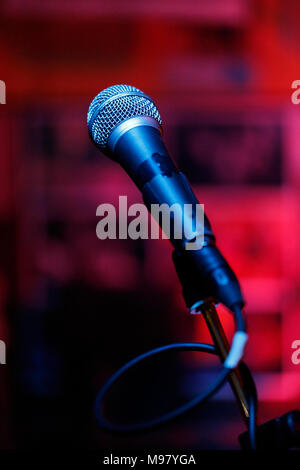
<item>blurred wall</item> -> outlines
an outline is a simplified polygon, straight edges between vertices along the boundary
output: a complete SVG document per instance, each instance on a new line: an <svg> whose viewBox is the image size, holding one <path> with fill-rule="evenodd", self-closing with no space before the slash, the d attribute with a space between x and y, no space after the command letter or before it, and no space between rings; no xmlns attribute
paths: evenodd
<svg viewBox="0 0 300 470"><path fill-rule="evenodd" d="M86 114L91 99L105 87L119 83L133 84L153 97L161 112L166 141L172 155L190 180L214 227L220 247L238 274L246 296L250 341L245 359L255 374L261 399L284 410L299 405L300 390L299 367L291 362L291 343L300 337L300 249L299 245L300 169L300 110L291 101L291 83L300 77L300 8L298 0L248 0L156 1L148 2L117 0L36 1L2 0L0 8L0 77L7 85L7 104L0 106L0 221L2 241L0 249L0 339L6 339L10 364L1 367L0 403L7 416L2 434L2 447L43 446L49 439L87 446L102 445L92 425L91 405L97 389L115 368L138 353L169 341L210 339L201 318L190 318L185 309L171 259L171 249L166 241L99 241L96 236L96 208L102 201L117 204L119 195L127 195L130 202L141 202L141 195L121 168L96 151L87 137ZM193 355L182 361L185 386L181 390L183 397L192 395L205 369L208 380L218 363ZM227 312L220 310L228 332L233 328ZM217 399L230 401L231 395L225 390Z"/></svg>

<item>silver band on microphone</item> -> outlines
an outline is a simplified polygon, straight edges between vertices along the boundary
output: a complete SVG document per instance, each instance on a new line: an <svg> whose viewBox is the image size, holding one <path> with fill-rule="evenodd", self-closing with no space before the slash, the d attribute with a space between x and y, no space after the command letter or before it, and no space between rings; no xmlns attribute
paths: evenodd
<svg viewBox="0 0 300 470"><path fill-rule="evenodd" d="M125 133L133 128L141 126L150 126L155 128L159 130L159 131L162 136L162 128L159 123L155 119L148 116L139 116L128 119L124 121L114 128L110 135L108 139L107 146L110 151L113 152L118 141Z"/></svg>

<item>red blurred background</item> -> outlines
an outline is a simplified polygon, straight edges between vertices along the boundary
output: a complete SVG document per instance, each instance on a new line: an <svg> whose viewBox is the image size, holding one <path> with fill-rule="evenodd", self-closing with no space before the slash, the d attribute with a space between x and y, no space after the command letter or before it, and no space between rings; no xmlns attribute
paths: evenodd
<svg viewBox="0 0 300 470"><path fill-rule="evenodd" d="M92 417L92 405L98 388L120 364L149 348L178 340L210 340L202 318L188 316L171 260L171 248L166 241L97 240L96 233L96 208L102 201L117 204L119 195L127 195L130 202L142 202L139 192L121 168L100 154L89 141L86 125L86 113L91 99L104 87L125 82L143 90L155 100L162 115L167 146L175 160L191 182L212 223L220 247L241 280L247 301L247 318L250 335L246 361L254 373L261 402L262 420L300 406L300 365L293 365L291 343L300 337L300 133L300 108L291 103L291 83L300 78L300 6L298 0L205 0L167 1L109 0L37 1L3 0L0 5L0 79L6 81L7 103L0 107L1 166L0 171L0 338L7 343L7 365L0 365L0 448L37 448L56 445L88 448L166 446L213 448L237 448L237 434L244 430L231 394L227 387L210 403L190 417L146 436L112 437L97 430ZM217 361L193 354L175 358L149 369L151 380L142 374L132 377L132 387L143 392L136 414L156 413L159 407L192 396L216 374ZM127 383L121 401L135 418L135 412L126 403L133 393ZM220 308L221 317L229 334L232 327L231 316ZM117 416L127 413L114 403Z"/></svg>

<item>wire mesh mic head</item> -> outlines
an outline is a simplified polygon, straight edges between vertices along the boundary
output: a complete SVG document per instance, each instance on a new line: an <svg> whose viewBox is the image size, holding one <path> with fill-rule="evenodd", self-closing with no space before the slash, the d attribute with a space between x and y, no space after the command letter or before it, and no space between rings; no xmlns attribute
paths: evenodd
<svg viewBox="0 0 300 470"><path fill-rule="evenodd" d="M155 119L161 126L161 120L159 112L151 98L135 87L128 85L115 85L101 91L93 100L90 105L87 116L87 121L90 135L94 143L104 151L108 149L108 140L111 133L118 125L127 120L134 117L149 117Z"/></svg>

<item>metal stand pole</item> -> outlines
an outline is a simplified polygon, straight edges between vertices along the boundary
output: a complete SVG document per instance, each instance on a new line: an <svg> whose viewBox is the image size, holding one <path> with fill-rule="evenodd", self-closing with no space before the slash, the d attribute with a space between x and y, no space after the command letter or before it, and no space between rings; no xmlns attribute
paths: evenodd
<svg viewBox="0 0 300 470"><path fill-rule="evenodd" d="M230 348L227 338L214 305L210 302L206 302L201 305L200 310L203 315L211 335L221 361L224 362L226 358ZM244 392L243 383L240 375L238 369L236 369L230 373L229 382L238 402L242 416L246 424L247 424L249 416L249 410L247 400Z"/></svg>

